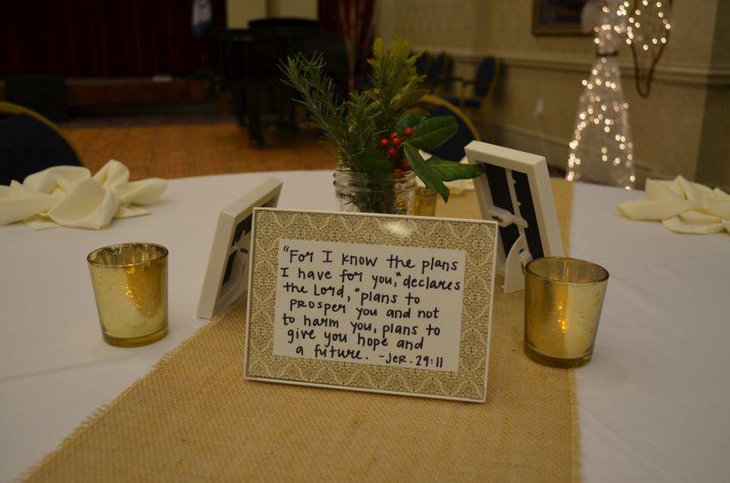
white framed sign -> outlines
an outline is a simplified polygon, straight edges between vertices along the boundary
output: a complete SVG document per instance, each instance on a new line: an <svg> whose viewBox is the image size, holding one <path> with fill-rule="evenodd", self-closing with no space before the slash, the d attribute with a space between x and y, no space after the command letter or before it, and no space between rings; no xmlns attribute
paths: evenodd
<svg viewBox="0 0 730 483"><path fill-rule="evenodd" d="M206 272L197 309L197 316L209 319L236 300L244 293L247 285L253 211L254 207L264 206L276 207L282 185L281 181L270 178L255 186L244 195L224 208L219 214Z"/></svg>
<svg viewBox="0 0 730 483"><path fill-rule="evenodd" d="M479 402L485 401L497 236L496 222L333 212L307 212L264 208L254 209L247 315L245 378L256 380Z"/></svg>
<svg viewBox="0 0 730 483"><path fill-rule="evenodd" d="M532 259L563 255L563 248L546 161L544 157L478 141L473 141L465 147L466 156L470 163L484 165L485 174L474 180L476 192L483 218L499 222L499 269L504 275L504 289L506 293L524 289L524 268Z"/></svg>

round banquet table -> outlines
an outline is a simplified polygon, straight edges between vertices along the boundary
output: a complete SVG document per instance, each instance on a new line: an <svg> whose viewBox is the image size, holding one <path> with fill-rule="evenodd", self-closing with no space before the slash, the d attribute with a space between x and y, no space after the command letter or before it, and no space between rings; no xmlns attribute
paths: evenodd
<svg viewBox="0 0 730 483"><path fill-rule="evenodd" d="M63 228L35 231L22 224L0 228L0 480L9 481L54 449L78 424L149 371L158 360L208 321L196 318L195 313L219 210L264 178L275 177L284 181L279 207L303 209L336 209L330 171L237 174L171 180L162 202L154 206L149 216L114 220L108 229L97 231ZM589 482L642 481L726 481L730 472L730 280L730 234L698 236L673 234L658 223L631 222L618 215L616 205L626 199L640 199L644 193L586 184L575 184L570 254L604 265L611 274L593 362L576 372L583 478ZM85 257L90 251L105 244L145 240L169 247L169 336L156 344L134 349L115 348L102 341Z"/></svg>

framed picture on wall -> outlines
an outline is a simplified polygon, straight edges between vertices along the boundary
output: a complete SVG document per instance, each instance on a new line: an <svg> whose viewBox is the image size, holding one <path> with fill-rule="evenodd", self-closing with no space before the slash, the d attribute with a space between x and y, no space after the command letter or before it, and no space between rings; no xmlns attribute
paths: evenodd
<svg viewBox="0 0 730 483"><path fill-rule="evenodd" d="M582 31L581 16L583 8L588 0L533 0L533 22L532 31L533 35L587 35Z"/></svg>

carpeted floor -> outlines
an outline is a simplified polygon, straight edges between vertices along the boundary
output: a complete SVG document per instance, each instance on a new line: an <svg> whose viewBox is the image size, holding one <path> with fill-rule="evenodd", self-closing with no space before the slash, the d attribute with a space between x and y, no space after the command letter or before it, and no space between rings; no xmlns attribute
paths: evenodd
<svg viewBox="0 0 730 483"><path fill-rule="evenodd" d="M256 147L250 143L246 130L231 120L219 122L197 121L190 123L171 122L151 123L126 122L69 124L62 127L64 132L93 174L110 159L117 159L129 167L132 179L155 177L172 178L242 172L292 170L335 169L336 165L336 152L331 146L322 144L313 130L303 130L293 133L266 132L266 147Z"/></svg>

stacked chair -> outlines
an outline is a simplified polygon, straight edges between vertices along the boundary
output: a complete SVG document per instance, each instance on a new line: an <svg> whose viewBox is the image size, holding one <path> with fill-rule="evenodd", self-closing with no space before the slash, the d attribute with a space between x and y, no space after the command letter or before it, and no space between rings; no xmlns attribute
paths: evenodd
<svg viewBox="0 0 730 483"><path fill-rule="evenodd" d="M455 94L442 96L448 101L471 114L473 119L481 126L483 133L486 128L486 108L489 101L493 95L499 72L499 63L496 58L491 56L483 59L478 65L473 79L467 79L456 77L452 77L448 79L454 88Z"/></svg>
<svg viewBox="0 0 730 483"><path fill-rule="evenodd" d="M428 51L423 51L415 64L418 74L427 76L424 80L424 86L432 92L439 94L443 92L446 88L446 84L449 78L452 62L449 56L444 51L433 57Z"/></svg>

